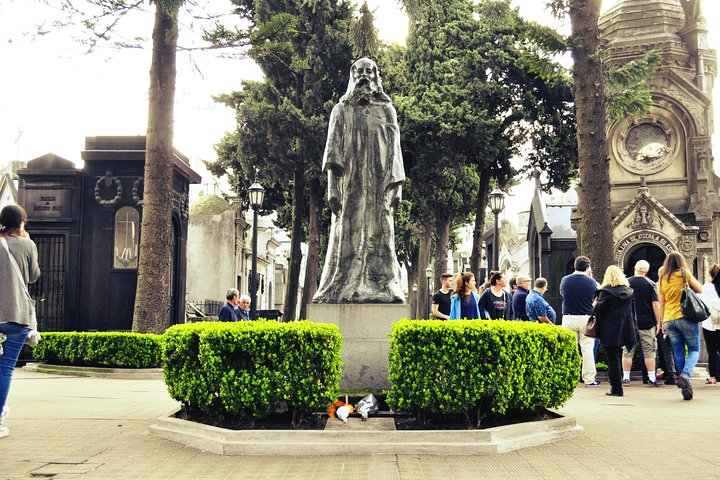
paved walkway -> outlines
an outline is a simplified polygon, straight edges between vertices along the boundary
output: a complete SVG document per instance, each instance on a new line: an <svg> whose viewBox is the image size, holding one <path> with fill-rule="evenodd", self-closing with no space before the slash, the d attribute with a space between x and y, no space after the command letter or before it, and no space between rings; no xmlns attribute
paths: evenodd
<svg viewBox="0 0 720 480"><path fill-rule="evenodd" d="M492 457L404 455L346 456L331 449L323 457L224 457L190 448L147 434L147 428L159 416L172 410L177 405L168 396L162 381L70 377L18 370L16 374L9 401L12 411L6 422L12 434L0 440L0 479L48 478L61 479L331 479L335 480L372 479L567 479L658 479L720 478L720 387L703 386L701 379L695 379L695 400L683 401L677 387L650 389L635 381L622 398L606 397L606 383L599 388L578 388L574 396L560 412L574 417L586 428L583 436L543 446L524 449Z"/></svg>

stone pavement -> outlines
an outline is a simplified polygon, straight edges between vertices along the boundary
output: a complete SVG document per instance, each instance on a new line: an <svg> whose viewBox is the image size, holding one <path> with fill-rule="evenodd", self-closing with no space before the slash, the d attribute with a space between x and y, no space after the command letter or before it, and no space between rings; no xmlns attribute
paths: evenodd
<svg viewBox="0 0 720 480"><path fill-rule="evenodd" d="M190 448L147 434L147 428L158 417L176 408L161 380L124 380L104 378L72 377L24 371L17 369L8 403L13 409L6 422L12 434L0 440L0 479L50 478L59 479L321 479L346 480L361 479L567 479L720 478L720 387L705 386L702 379L694 379L695 399L683 402L679 389L666 386L659 389L647 389L639 382L633 382L622 398L604 396L609 388L605 382L600 388L578 388L573 398L559 412L574 417L585 429L585 435L555 443L488 457L419 455L354 455L329 449L326 456L224 457Z"/></svg>

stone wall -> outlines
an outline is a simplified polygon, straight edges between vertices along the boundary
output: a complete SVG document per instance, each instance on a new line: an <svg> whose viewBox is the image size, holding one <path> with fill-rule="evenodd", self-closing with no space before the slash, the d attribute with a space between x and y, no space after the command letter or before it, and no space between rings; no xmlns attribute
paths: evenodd
<svg viewBox="0 0 720 480"><path fill-rule="evenodd" d="M237 288L236 270L234 266L235 256L234 248L236 244L235 229L235 212L231 209L217 215L191 215L189 221L187 267L187 299L193 301L208 299L224 301L225 292L230 288Z"/></svg>

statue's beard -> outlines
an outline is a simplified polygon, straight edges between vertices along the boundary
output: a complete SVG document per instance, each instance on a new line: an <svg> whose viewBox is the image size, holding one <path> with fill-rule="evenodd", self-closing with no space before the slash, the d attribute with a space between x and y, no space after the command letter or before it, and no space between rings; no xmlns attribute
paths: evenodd
<svg viewBox="0 0 720 480"><path fill-rule="evenodd" d="M377 82L376 82L363 78L356 83L348 100L351 105L366 105L370 103L373 96L382 91Z"/></svg>

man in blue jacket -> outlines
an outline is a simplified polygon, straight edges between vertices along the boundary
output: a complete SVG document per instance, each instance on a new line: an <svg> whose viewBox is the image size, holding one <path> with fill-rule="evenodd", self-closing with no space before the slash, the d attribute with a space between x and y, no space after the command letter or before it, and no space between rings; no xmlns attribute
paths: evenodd
<svg viewBox="0 0 720 480"><path fill-rule="evenodd" d="M562 326L574 333L580 346L582 358L582 379L586 387L598 387L601 383L595 380L596 372L594 351L595 339L585 335L587 322L593 310L593 302L598 283L592 277L591 262L587 256L579 256L575 259L574 272L562 278L560 285L560 293L563 298L562 305Z"/></svg>
<svg viewBox="0 0 720 480"><path fill-rule="evenodd" d="M227 291L226 296L227 302L221 309L219 313L219 320L222 321L235 322L239 320L238 308L239 298L239 292L236 288L232 288Z"/></svg>

